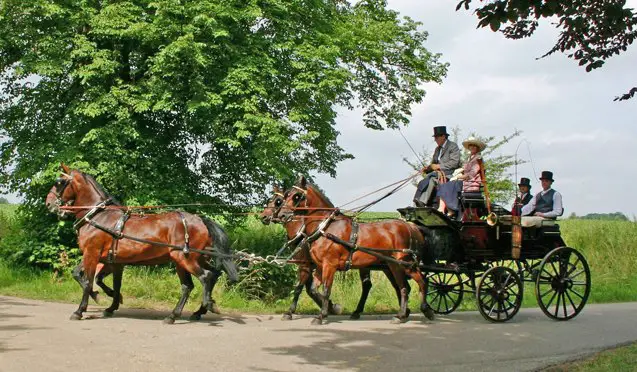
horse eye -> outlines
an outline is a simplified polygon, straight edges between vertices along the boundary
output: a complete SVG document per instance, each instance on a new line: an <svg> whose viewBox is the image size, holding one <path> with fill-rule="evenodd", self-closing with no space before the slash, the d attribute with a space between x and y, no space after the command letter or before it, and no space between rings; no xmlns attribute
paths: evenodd
<svg viewBox="0 0 637 372"><path fill-rule="evenodd" d="M277 199L275 202L275 206L280 206L282 204L282 200L281 199Z"/></svg>

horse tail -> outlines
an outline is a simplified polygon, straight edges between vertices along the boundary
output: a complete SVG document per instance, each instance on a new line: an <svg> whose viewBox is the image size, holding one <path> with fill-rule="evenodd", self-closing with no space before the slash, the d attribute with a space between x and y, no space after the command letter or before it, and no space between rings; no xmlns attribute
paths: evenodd
<svg viewBox="0 0 637 372"><path fill-rule="evenodd" d="M221 253L222 255L215 258L217 268L223 267L227 274L229 282L234 282L238 281L238 270L231 255L232 251L229 237L219 224L206 217L201 217L201 218L207 229L209 234L209 238L212 242L212 248L217 252Z"/></svg>

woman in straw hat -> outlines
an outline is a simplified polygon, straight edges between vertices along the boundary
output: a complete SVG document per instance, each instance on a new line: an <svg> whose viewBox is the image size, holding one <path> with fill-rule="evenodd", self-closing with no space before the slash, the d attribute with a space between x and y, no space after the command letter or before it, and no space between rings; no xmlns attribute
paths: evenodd
<svg viewBox="0 0 637 372"><path fill-rule="evenodd" d="M463 173L457 176L455 180L439 185L437 192L440 198L439 211L444 212L446 207L449 216L455 216L459 209L458 202L458 195L460 191L465 192L479 192L481 183L480 168L478 161L481 151L486 148L486 144L477 138L472 136L462 143L465 148L471 153L463 168Z"/></svg>

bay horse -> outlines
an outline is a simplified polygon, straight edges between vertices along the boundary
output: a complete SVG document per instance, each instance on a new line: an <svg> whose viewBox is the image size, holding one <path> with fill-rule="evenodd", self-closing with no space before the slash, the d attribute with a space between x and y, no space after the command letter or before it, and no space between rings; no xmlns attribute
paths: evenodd
<svg viewBox="0 0 637 372"><path fill-rule="evenodd" d="M288 241L286 245L297 253L292 257L294 263L298 266L298 282L294 289L292 302L288 311L283 314L282 320L291 320L297 308L300 295L305 287L307 293L321 309L323 298L316 289L320 283L315 280L311 280L316 266L312 260L307 246L297 247L305 235L303 222L300 218L286 221L282 221L279 214L285 199L286 192L276 184L273 188L273 193L260 216L261 221L266 225L273 223L281 223L286 230ZM350 315L350 319L355 320L360 318L370 291L372 287L371 276L371 270L367 268L360 268L359 275L362 286L361 296L354 312ZM385 266L380 268L386 275L396 292L399 305L401 297L399 288L389 268ZM339 315L343 312L340 304L334 304L330 300L328 304L328 313L332 315ZM409 294L409 283L406 288Z"/></svg>
<svg viewBox="0 0 637 372"><path fill-rule="evenodd" d="M323 193L301 176L291 190L287 193L279 214L283 222L301 217L305 226L305 232L308 237L306 241L310 246L309 252L317 267L317 275L323 285L323 301L320 314L311 323L322 324L327 317L329 300L336 271L342 271L352 268L359 269L381 264L387 264L400 290L400 310L392 320L393 324L406 321L409 315L407 311L407 275L418 284L421 303L420 309L428 319L432 320L434 316L433 311L426 301L427 289L427 282L418 267L419 260L425 253L427 243L421 231L413 224L399 219L368 223L357 223L350 217L341 214Z"/></svg>
<svg viewBox="0 0 637 372"><path fill-rule="evenodd" d="M223 269L227 274L230 282L236 282L238 278L237 269L232 258L229 240L222 228L211 220L185 212L171 212L144 215L130 214L120 208L107 208L112 199L91 176L61 164L62 172L47 195L45 204L50 211L63 217L70 214L75 216L79 247L82 252L83 284L83 295L78 310L71 315L71 320L80 320L88 305L88 299L91 294L97 266L101 262L110 265L113 275L113 303L105 311L105 315L112 315L119 307L123 265L154 265L174 262L181 284L182 294L175 308L163 321L170 324L180 317L184 306L194 286L191 274L199 279L203 287L203 299L200 307L190 318L196 320L209 311L218 312L211 295L215 283ZM203 253L212 249L221 253L216 255L214 265L209 260L209 256ZM68 210L61 206L86 207Z"/></svg>

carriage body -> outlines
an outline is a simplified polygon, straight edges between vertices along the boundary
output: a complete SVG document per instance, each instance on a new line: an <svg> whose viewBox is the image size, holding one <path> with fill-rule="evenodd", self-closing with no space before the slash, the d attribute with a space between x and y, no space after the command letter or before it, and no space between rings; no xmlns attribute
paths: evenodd
<svg viewBox="0 0 637 372"><path fill-rule="evenodd" d="M419 226L426 238L428 246L422 249L421 269L426 272L431 286L429 298L431 305L437 313L448 314L458 307L465 293L475 293L479 310L486 319L493 321L506 321L512 318L521 306L525 283L530 283L534 286L538 303L547 316L559 320L571 319L582 310L590 292L590 271L584 257L575 249L567 247L561 236L559 224L553 220L539 221L536 225L522 228L522 246L519 258L514 259L512 253L512 233L513 229L510 213L497 205L491 206L498 216L498 223L490 224L483 217L487 215L484 203L474 203L463 200L464 210L458 220L452 219L434 208L403 208L398 210L404 219Z"/></svg>

